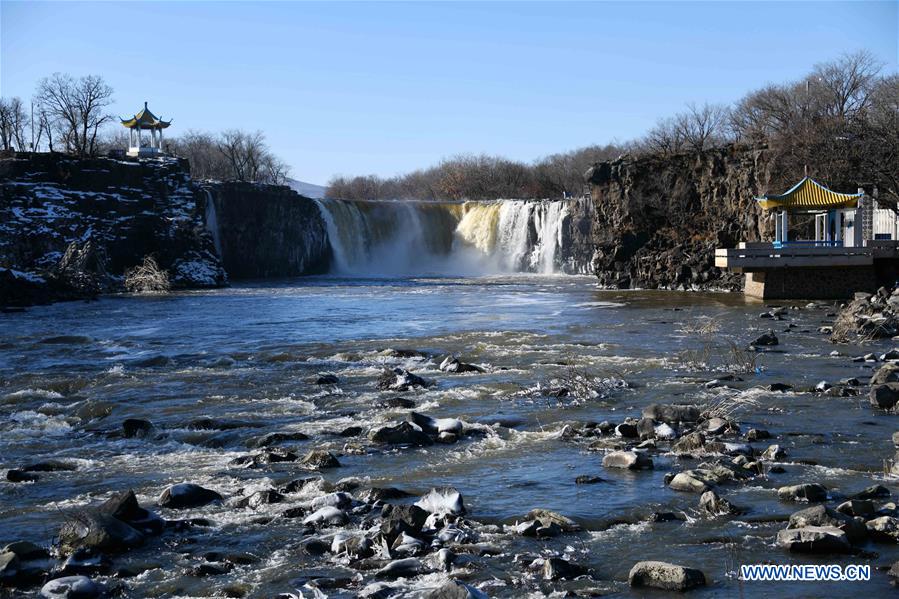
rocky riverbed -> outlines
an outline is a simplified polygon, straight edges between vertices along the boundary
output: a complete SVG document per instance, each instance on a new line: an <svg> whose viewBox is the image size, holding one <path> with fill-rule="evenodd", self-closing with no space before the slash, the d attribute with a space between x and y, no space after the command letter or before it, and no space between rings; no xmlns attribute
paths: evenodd
<svg viewBox="0 0 899 599"><path fill-rule="evenodd" d="M899 354L890 338L840 345L829 338L838 307L822 304L762 305L728 294L600 291L589 277L502 277L474 279L349 280L317 277L292 283L54 305L0 316L0 446L5 480L0 487L0 578L4 593L16 596L189 596L476 597L642 595L646 586L707 597L754 593L786 598L810 591L806 583L757 583L738 580L741 563L871 564L870 583L828 582L827 593L888 592L899 555L899 524L893 463Z"/></svg>

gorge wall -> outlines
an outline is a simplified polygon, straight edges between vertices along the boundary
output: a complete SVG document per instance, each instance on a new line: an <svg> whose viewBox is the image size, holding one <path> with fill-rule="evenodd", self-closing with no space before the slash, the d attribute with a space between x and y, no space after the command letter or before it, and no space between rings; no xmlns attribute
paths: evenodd
<svg viewBox="0 0 899 599"><path fill-rule="evenodd" d="M275 277L287 277L328 272L331 262L331 250L324 222L315 202L298 194L286 186L263 185L250 183L229 182L202 185L207 196L203 206L205 222L228 275L231 279L255 279Z"/></svg>
<svg viewBox="0 0 899 599"><path fill-rule="evenodd" d="M738 242L759 240L770 225L752 198L767 191L772 180L772 172L764 151L728 147L709 151L668 156L624 157L615 161L595 164L585 175L591 187L595 214L591 233L595 245L592 265L601 285L616 288L713 289L741 290L742 277L714 268L714 250L719 247L734 247Z"/></svg>

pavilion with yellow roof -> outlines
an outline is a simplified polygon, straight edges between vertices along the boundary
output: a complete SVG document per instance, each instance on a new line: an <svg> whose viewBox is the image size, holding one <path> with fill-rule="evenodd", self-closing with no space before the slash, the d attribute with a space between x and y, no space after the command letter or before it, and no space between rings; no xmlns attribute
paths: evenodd
<svg viewBox="0 0 899 599"><path fill-rule="evenodd" d="M821 247L825 246L862 245L861 226L856 226L856 215L859 201L864 195L863 191L853 194L834 192L807 176L783 194L770 194L755 198L761 208L768 211L773 211L775 216L775 247L780 247L785 245L806 243ZM792 241L788 239L789 220L787 216L791 213L815 214L815 239L807 241Z"/></svg>
<svg viewBox="0 0 899 599"><path fill-rule="evenodd" d="M162 146L163 139L162 130L170 126L171 120L163 121L151 112L148 108L147 102L145 102L144 108L129 119L120 119L122 125L129 129L129 143L128 156L145 157L157 156L163 153ZM149 131L149 145L145 146L142 134L144 130Z"/></svg>
<svg viewBox="0 0 899 599"><path fill-rule="evenodd" d="M842 193L831 190L807 176L783 194L769 194L754 198L763 217L773 216L775 223L774 241L742 241L734 248L718 248L715 252L715 267L745 275L743 291L746 296L762 299L844 299L859 291L874 291L881 286L893 286L899 279L899 220L894 210L878 206L876 185L868 195L861 187L857 193ZM794 232L797 236L814 219L814 239L789 239L790 215L798 216Z"/></svg>

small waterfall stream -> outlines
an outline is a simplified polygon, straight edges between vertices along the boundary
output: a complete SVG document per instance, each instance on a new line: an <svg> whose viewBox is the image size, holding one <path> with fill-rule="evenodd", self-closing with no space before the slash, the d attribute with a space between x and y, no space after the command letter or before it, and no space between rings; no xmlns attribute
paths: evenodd
<svg viewBox="0 0 899 599"><path fill-rule="evenodd" d="M206 196L205 217L205 227L210 232L218 256L222 258L222 251L221 234L216 211L213 195L211 190L205 189Z"/></svg>
<svg viewBox="0 0 899 599"><path fill-rule="evenodd" d="M360 275L372 274L381 275L430 274L468 275L526 272L546 274L578 271L579 267L573 266L570 254L572 205L578 200L537 201L501 200L486 202L355 201L322 199L316 200L326 225L333 252L333 273Z"/></svg>

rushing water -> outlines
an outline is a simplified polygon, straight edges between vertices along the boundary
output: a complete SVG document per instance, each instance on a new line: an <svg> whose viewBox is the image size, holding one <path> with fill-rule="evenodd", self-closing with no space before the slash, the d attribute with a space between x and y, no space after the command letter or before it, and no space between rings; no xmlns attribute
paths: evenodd
<svg viewBox="0 0 899 599"><path fill-rule="evenodd" d="M891 457L895 417L874 412L866 401L796 392L772 393L762 387L776 381L805 389L820 380L870 376L871 365L850 362L854 348L834 347L816 329L830 320L826 307L790 311L786 321L759 320L760 305L745 302L740 295L599 291L589 278L516 276L480 278L378 279L313 278L282 284L61 304L0 316L0 462L6 469L53 458L71 463L76 471L42 473L35 484L0 483L0 543L21 539L49 544L68 510L101 501L115 491L134 488L141 503L150 507L169 484L190 480L220 491L229 501L193 510L155 509L166 518L208 517L215 526L165 534L115 560L115 565L144 573L120 580L126 596L222 596L223 592L263 598L300 588L310 576L348 577L327 595L351 597L374 579L333 557L307 555L299 521L276 516L311 496L289 495L285 502L256 508L233 508L232 497L305 475L295 462L250 469L231 464L256 439L270 432L305 432L310 440L284 444L300 453L323 446L338 455L342 466L322 473L329 482L359 476L363 485L395 486L420 495L436 484L452 484L463 494L471 519L484 523L510 523L535 507L554 509L580 522L585 531L540 541L497 529L479 530L479 540L500 547L500 555L474 557L463 578L495 597L543 596L544 592L592 589L628 595L627 572L637 560L660 559L703 569L711 583L698 597L884 594L890 589L885 572L876 571L870 583L829 583L818 588L799 583L739 583L733 575L742 563L892 563L899 555L890 545L867 545L880 556L795 556L773 546L775 533L786 525L782 518L803 506L779 502L774 488L813 480L829 487L834 502L875 482L897 489L882 473L882 459ZM740 398L743 407L734 414L743 428L767 428L786 451L785 472L722 488L723 495L749 512L736 518L703 518L696 510L698 495L671 491L662 481L666 472L696 465L665 452L654 455L655 470L634 472L603 469L601 453L586 448L593 439L568 438L563 427L607 420L617 423L653 402L711 403L726 398ZM384 366L401 366L437 382L433 388L403 393L425 414L456 417L484 429L456 443L416 449L388 449L335 434L354 424L367 428L406 417L407 409L377 407L378 402L398 393L378 391L374 382ZM761 370L726 388L707 389L702 383L720 373L685 366L684 351L715 361L729 339L741 346L773 324L781 338L780 351L760 357ZM531 560L555 551L593 569L595 581L544 581L526 569ZM600 396L548 397L546 388L574 373L629 383ZM258 560L225 574L202 577L189 574L210 551L246 552ZM114 434L128 417L151 419L160 436L126 440ZM403 597L440 585L446 574L432 573L391 583ZM449 374L438 371L440 356L451 353L486 368L485 374ZM186 423L203 416L233 420L240 426L223 430L192 430ZM652 512L683 512L687 521L647 522ZM318 372L336 373L340 384L322 386L312 383ZM602 476L598 484L575 485L578 475ZM399 349L416 349L434 357L410 357ZM710 339L696 329L719 329Z"/></svg>
<svg viewBox="0 0 899 599"><path fill-rule="evenodd" d="M571 237L571 211L574 204L585 200L559 200L549 201L501 200L486 202L347 201L323 199L317 201L326 224L335 260L335 272L343 274L368 275L477 275L524 272L547 274L574 271L578 266L565 261L563 254Z"/></svg>

